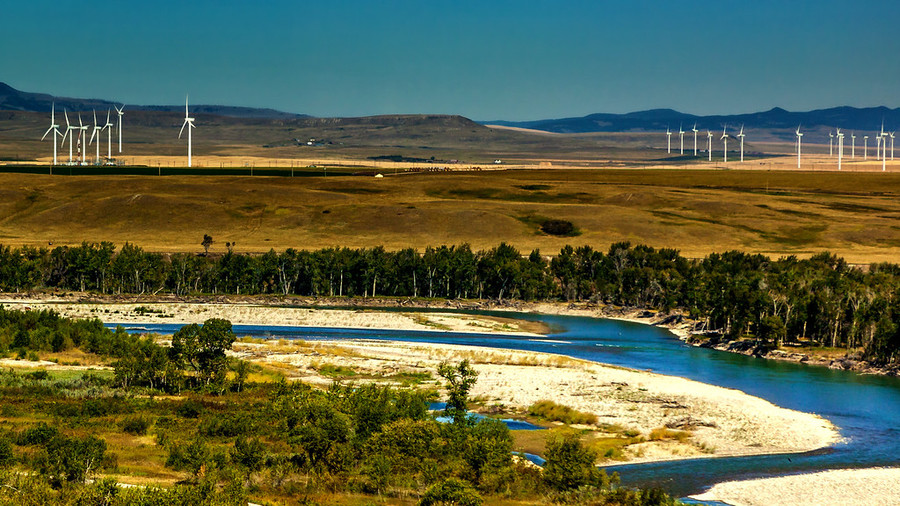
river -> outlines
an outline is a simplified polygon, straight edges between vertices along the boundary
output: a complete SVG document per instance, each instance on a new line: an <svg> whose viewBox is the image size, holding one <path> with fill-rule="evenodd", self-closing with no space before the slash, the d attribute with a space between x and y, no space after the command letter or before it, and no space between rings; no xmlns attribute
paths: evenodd
<svg viewBox="0 0 900 506"><path fill-rule="evenodd" d="M718 482L836 468L890 466L900 464L900 378L868 376L850 372L758 358L689 346L664 329L622 321L579 317L505 313L488 313L507 317L543 321L554 330L544 339L536 340L519 337L452 333L234 325L234 331L241 336L316 339L357 338L457 344L547 352L687 378L715 385L741 390L787 408L819 414L839 427L845 441L829 449L802 454L686 460L673 462L612 466L606 469L620 473L623 484L638 486L659 485L678 497L699 492ZM176 324L125 325L132 331L171 334L181 326Z"/></svg>

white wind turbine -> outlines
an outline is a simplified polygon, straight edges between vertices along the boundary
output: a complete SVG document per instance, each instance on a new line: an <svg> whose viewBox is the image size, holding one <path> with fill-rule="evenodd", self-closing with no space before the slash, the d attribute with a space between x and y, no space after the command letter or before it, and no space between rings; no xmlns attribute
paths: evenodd
<svg viewBox="0 0 900 506"><path fill-rule="evenodd" d="M57 136L61 135L59 131L60 125L55 123L55 104L53 102L51 112L51 123L49 128L42 137L41 140L42 142L51 131L54 134L52 139L53 145L53 165L57 165L57 143L56 145ZM51 169L51 175L52 173L52 167Z"/></svg>
<svg viewBox="0 0 900 506"><path fill-rule="evenodd" d="M711 163L712 159L712 142L713 136L712 132L708 129L708 159Z"/></svg>
<svg viewBox="0 0 900 506"><path fill-rule="evenodd" d="M68 137L69 139L69 158L68 163L69 165L73 164L73 131L79 129L69 122L67 115L67 110L64 109L64 114L67 125L66 133L63 136L61 143L65 143L65 138Z"/></svg>
<svg viewBox="0 0 900 506"><path fill-rule="evenodd" d="M668 126L667 127L667 133L666 131L667 139L667 153L671 155L671 136L672 132L670 130Z"/></svg>
<svg viewBox="0 0 900 506"><path fill-rule="evenodd" d="M867 142L869 137L868 135L864 135L864 160L867 160Z"/></svg>
<svg viewBox="0 0 900 506"><path fill-rule="evenodd" d="M889 135L890 135L891 143L891 159L893 162L894 158L894 144L895 132L890 132Z"/></svg>
<svg viewBox="0 0 900 506"><path fill-rule="evenodd" d="M90 141L91 144L96 136L97 140L96 149L96 163L100 165L100 132L102 131L103 127L99 125L96 115L96 111L94 109L93 113L94 119L94 125Z"/></svg>
<svg viewBox="0 0 900 506"><path fill-rule="evenodd" d="M684 151L684 144L683 140L684 136L683 125L680 125L679 129L680 139L680 154L683 155Z"/></svg>
<svg viewBox="0 0 900 506"><path fill-rule="evenodd" d="M188 150L188 162L187 167L191 167L192 157L192 144L191 129L195 128L194 123L194 118L189 117L188 108L188 99L186 95L186 99L185 118L181 130L179 134L179 140L186 126L188 126L187 142Z"/></svg>
<svg viewBox="0 0 900 506"><path fill-rule="evenodd" d="M118 133L118 151L121 155L122 149L122 120L124 108L124 104L120 109L120 107L114 106L117 111L118 119L117 131Z"/></svg>
<svg viewBox="0 0 900 506"><path fill-rule="evenodd" d="M855 132L851 132L851 158L855 158L855 139L856 137Z"/></svg>
<svg viewBox="0 0 900 506"><path fill-rule="evenodd" d="M829 132L829 139L830 137L829 144L829 156L833 156L833 144L834 134L831 132Z"/></svg>
<svg viewBox="0 0 900 506"><path fill-rule="evenodd" d="M86 151L87 143L85 142L87 138L86 132L89 127L82 122L81 114L79 112L79 148L81 155L81 164L84 165L86 164Z"/></svg>
<svg viewBox="0 0 900 506"><path fill-rule="evenodd" d="M797 168L800 169L801 167L801 142L803 134L800 131L800 124L796 130L797 142Z"/></svg>
<svg viewBox="0 0 900 506"><path fill-rule="evenodd" d="M721 138L721 141L722 139L724 144L723 155L723 163L727 163L727 142L728 138L727 131L727 124L726 124L723 129L723 134Z"/></svg>
<svg viewBox="0 0 900 506"><path fill-rule="evenodd" d="M843 143L844 135L838 127L837 131L838 145L838 170L841 171L842 165Z"/></svg>
<svg viewBox="0 0 900 506"><path fill-rule="evenodd" d="M697 154L697 138L698 130L696 127L696 123L695 123L692 129L692 131L694 135L694 155L696 158Z"/></svg>
<svg viewBox="0 0 900 506"><path fill-rule="evenodd" d="M743 131L744 127L742 124L740 131L740 132L737 136L740 140L740 160L742 164L744 160L744 136Z"/></svg>
<svg viewBox="0 0 900 506"><path fill-rule="evenodd" d="M111 135L113 124L110 120L111 112L108 108L107 120L103 128L107 130L108 136L108 152L107 161L111 160Z"/></svg>

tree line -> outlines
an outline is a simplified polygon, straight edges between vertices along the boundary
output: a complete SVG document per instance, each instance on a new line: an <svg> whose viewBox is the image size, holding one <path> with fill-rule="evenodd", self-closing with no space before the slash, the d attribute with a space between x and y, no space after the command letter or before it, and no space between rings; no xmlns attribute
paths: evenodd
<svg viewBox="0 0 900 506"><path fill-rule="evenodd" d="M175 294L270 294L312 296L456 298L584 301L666 311L681 310L702 321L702 328L732 337L752 336L764 343L803 342L832 347L862 349L865 358L881 365L900 361L900 265L884 263L858 268L827 252L803 260L791 255L777 259L736 251L711 254L701 259L686 259L676 250L616 242L605 253L587 246L565 247L552 259L535 250L526 255L506 243L476 252L467 245L430 247L421 252L411 248L390 252L381 247L356 249L329 248L312 251L290 249L257 255L228 252L219 256L182 253L167 255L148 251L129 243L117 249L111 242L87 243L74 247L41 248L0 246L0 290L16 292L48 288L116 294L170 293Z"/></svg>

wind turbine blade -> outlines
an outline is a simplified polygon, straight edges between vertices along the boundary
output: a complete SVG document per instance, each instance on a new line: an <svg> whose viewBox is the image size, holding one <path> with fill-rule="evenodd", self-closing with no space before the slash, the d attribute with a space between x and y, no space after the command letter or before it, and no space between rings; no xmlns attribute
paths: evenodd
<svg viewBox="0 0 900 506"><path fill-rule="evenodd" d="M64 108L64 113L66 122L67 124L67 128L70 127L70 123L67 115L67 111Z"/></svg>
<svg viewBox="0 0 900 506"><path fill-rule="evenodd" d="M178 137L180 139L184 130L185 127L188 123L189 122L185 121L182 126L181 130Z"/></svg>
<svg viewBox="0 0 900 506"><path fill-rule="evenodd" d="M64 145L66 137L69 135L70 130L68 129L67 129L64 134L61 140L61 146Z"/></svg>
<svg viewBox="0 0 900 506"><path fill-rule="evenodd" d="M106 123L107 127L110 123L110 113L111 113L110 109L108 109L108 113Z"/></svg>
<svg viewBox="0 0 900 506"><path fill-rule="evenodd" d="M53 129L52 125L45 133L42 137L41 140L42 142L46 137Z"/></svg>

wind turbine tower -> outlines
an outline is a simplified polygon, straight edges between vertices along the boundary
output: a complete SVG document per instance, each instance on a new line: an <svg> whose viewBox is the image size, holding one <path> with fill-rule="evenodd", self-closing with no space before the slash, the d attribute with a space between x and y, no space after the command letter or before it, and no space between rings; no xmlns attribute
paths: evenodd
<svg viewBox="0 0 900 506"><path fill-rule="evenodd" d="M683 144L684 144L683 140L684 136L683 125L680 125L679 129L680 139L680 154L683 155L684 153L684 148Z"/></svg>
<svg viewBox="0 0 900 506"><path fill-rule="evenodd" d="M92 135L90 139L90 143L94 143L93 142L95 135L97 139L96 152L96 159L95 161L99 166L100 162L100 132L102 131L103 127L99 125L96 115L96 111L94 109L93 113L94 117L94 125Z"/></svg>
<svg viewBox="0 0 900 506"><path fill-rule="evenodd" d="M667 153L671 155L671 136L672 132L670 130L668 126L667 127L667 133L666 131L667 139Z"/></svg>
<svg viewBox="0 0 900 506"><path fill-rule="evenodd" d="M111 134L113 125L110 120L111 112L108 108L107 121L103 128L107 130L108 136L108 153L107 160L111 160Z"/></svg>
<svg viewBox="0 0 900 506"><path fill-rule="evenodd" d="M895 132L890 132L891 146L891 159L893 162L894 158L894 144Z"/></svg>
<svg viewBox="0 0 900 506"><path fill-rule="evenodd" d="M803 134L800 131L800 124L796 130L797 142L797 168L800 169L801 167L801 142Z"/></svg>
<svg viewBox="0 0 900 506"><path fill-rule="evenodd" d="M119 107L114 107L117 111L118 119L118 124L117 128L118 136L118 151L121 155L122 149L122 120L124 108L124 103L121 108Z"/></svg>
<svg viewBox="0 0 900 506"><path fill-rule="evenodd" d="M842 165L843 143L844 135L838 127L837 131L838 145L838 170L841 171Z"/></svg>
<svg viewBox="0 0 900 506"><path fill-rule="evenodd" d="M84 141L87 139L86 132L89 127L82 122L81 114L79 112L79 127L80 131L79 136L79 147L81 154L81 161L82 165L86 165L86 151L87 143Z"/></svg>
<svg viewBox="0 0 900 506"><path fill-rule="evenodd" d="M744 136L743 131L744 127L742 124L740 131L740 132L737 136L740 140L740 162L743 163L744 159Z"/></svg>
<svg viewBox="0 0 900 506"><path fill-rule="evenodd" d="M829 132L829 139L830 137L829 144L829 156L833 156L833 144L834 134L831 132Z"/></svg>
<svg viewBox="0 0 900 506"><path fill-rule="evenodd" d="M708 159L711 163L712 159L712 143L713 135L709 129L708 132Z"/></svg>
<svg viewBox="0 0 900 506"><path fill-rule="evenodd" d="M192 142L191 129L195 128L194 123L194 118L189 117L188 108L188 98L186 95L186 100L185 117L183 125L179 134L179 140L186 126L188 127L187 140L187 146L188 160L187 167L192 167Z"/></svg>
<svg viewBox="0 0 900 506"><path fill-rule="evenodd" d="M856 135L855 137L855 132L851 132L851 158L855 158L855 141Z"/></svg>
<svg viewBox="0 0 900 506"><path fill-rule="evenodd" d="M53 136L52 140L53 144L53 165L57 165L57 136L61 135L59 131L60 125L55 123L55 104L53 102L51 112L51 123L49 128L42 137L41 140L42 142L50 132L53 132ZM51 173L52 175L52 168Z"/></svg>
<svg viewBox="0 0 900 506"><path fill-rule="evenodd" d="M869 137L868 135L864 135L864 160L867 160L867 141Z"/></svg>
<svg viewBox="0 0 900 506"><path fill-rule="evenodd" d="M63 144L67 135L69 139L69 158L68 163L69 165L73 164L73 131L79 129L71 124L68 119L67 114L67 110L64 109L64 114L67 125L66 131L62 139Z"/></svg>
<svg viewBox="0 0 900 506"><path fill-rule="evenodd" d="M696 123L695 123L692 129L692 131L694 135L694 155L696 158L697 154L697 138L698 130L696 127Z"/></svg>
<svg viewBox="0 0 900 506"><path fill-rule="evenodd" d="M723 140L724 147L723 152L724 154L723 159L723 163L727 163L727 142L728 138L727 131L727 124L726 124L723 129L723 134L721 138L721 140Z"/></svg>

